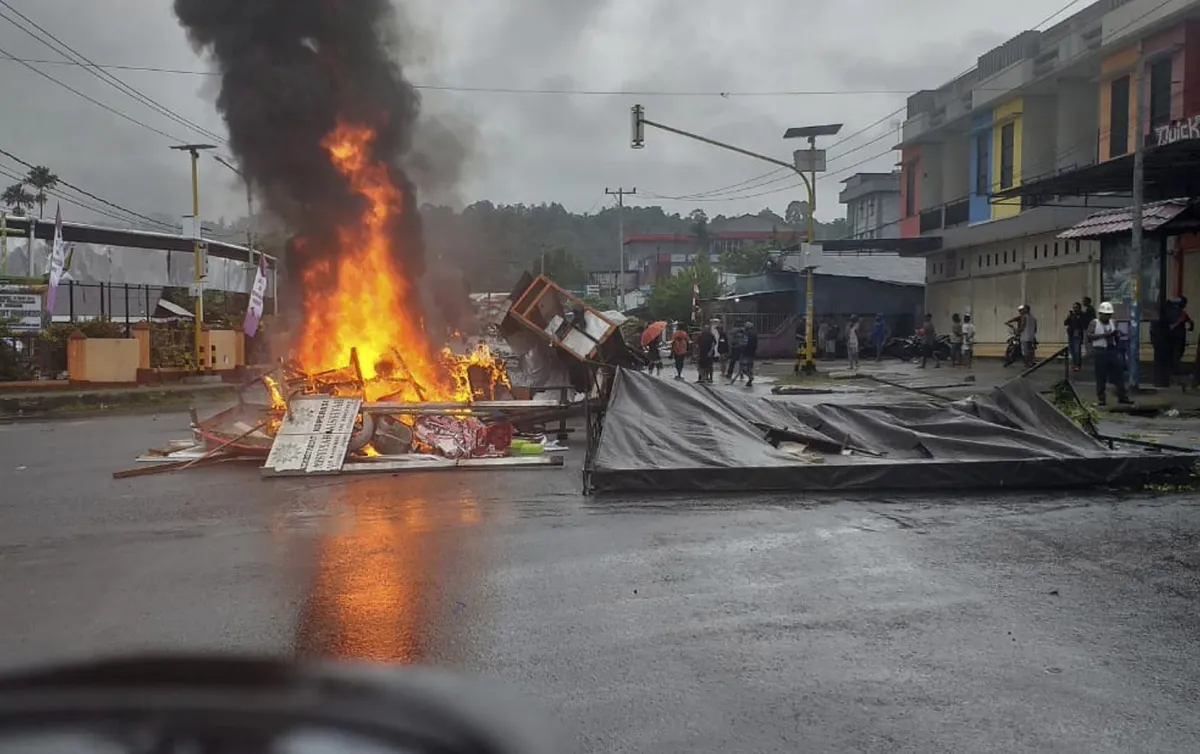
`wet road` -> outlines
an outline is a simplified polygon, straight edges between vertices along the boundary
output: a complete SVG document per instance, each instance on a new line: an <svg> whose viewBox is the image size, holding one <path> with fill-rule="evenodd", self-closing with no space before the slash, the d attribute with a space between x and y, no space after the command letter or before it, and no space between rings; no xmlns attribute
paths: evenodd
<svg viewBox="0 0 1200 754"><path fill-rule="evenodd" d="M1090 500L1063 496L930 501L907 498L801 501L779 496L717 501L600 501L580 498L577 456L567 470L320 481L260 480L255 469L228 467L122 481L109 478L147 448L185 435L182 415L0 425L0 664L146 648L218 649L429 662L505 680L530 694L571 731L583 751L928 752L1193 752L1200 737L1200 508L1192 495Z"/></svg>

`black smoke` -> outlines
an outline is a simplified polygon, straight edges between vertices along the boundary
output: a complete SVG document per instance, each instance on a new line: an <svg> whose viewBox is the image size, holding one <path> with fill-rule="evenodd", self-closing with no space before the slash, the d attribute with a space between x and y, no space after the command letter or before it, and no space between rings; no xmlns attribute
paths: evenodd
<svg viewBox="0 0 1200 754"><path fill-rule="evenodd" d="M303 240L287 263L293 275L337 254L336 228L363 211L363 201L331 163L322 141L341 122L365 125L376 131L372 157L386 166L405 197L389 230L393 249L406 275L415 281L425 270L422 233L414 187L401 169L419 113L420 99L398 64L398 21L389 0L174 0L174 11L193 44L212 59L219 71L221 83L217 106L228 126L231 150L268 210Z"/></svg>

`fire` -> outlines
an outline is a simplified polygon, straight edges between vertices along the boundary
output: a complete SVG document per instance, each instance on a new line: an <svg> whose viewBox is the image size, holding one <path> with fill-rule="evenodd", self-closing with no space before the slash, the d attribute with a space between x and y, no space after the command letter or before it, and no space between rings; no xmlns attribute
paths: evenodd
<svg viewBox="0 0 1200 754"><path fill-rule="evenodd" d="M362 376L368 380L383 376L376 367L386 364L391 367L386 376L410 383L410 388L395 391L402 400L454 400L454 383L441 367L422 328L411 280L398 264L390 248L389 223L404 210L401 189L393 183L385 165L371 160L368 150L376 134L362 125L340 124L322 143L335 167L347 178L353 190L366 199L367 206L361 217L353 218L336 230L341 248L336 263L322 262L305 271L306 315L297 357L310 372L340 368L350 363L351 349L356 349Z"/></svg>
<svg viewBox="0 0 1200 754"><path fill-rule="evenodd" d="M360 217L349 218L337 231L339 250L336 261L324 260L305 270L305 318L294 359L308 376L309 390L321 390L322 384L338 395L349 381L362 385L363 399L398 402L468 402L493 395L499 386L511 387L502 363L482 343L465 356L433 348L422 326L413 281L397 262L388 228L405 208L404 197L385 165L372 159L369 151L376 134L366 126L342 123L322 142L333 164L347 179L352 189L365 200L366 207ZM284 403L282 393L268 384L273 404Z"/></svg>

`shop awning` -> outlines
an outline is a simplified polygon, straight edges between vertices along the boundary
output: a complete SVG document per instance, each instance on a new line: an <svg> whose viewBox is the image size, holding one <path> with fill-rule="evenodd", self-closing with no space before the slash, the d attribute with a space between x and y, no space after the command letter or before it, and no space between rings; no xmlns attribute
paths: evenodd
<svg viewBox="0 0 1200 754"><path fill-rule="evenodd" d="M1061 239L1092 239L1114 234L1127 233L1132 232L1133 218L1132 206L1093 214L1071 228L1056 236ZM1183 215L1191 205L1190 199L1173 199L1144 205L1142 219L1143 231L1149 233L1156 232Z"/></svg>
<svg viewBox="0 0 1200 754"><path fill-rule="evenodd" d="M1021 185L993 194L992 201L1021 198L1037 201L1070 196L1080 197L1110 194L1130 195L1133 184L1133 154L1081 167L1072 166L1048 175L1027 177ZM1146 148L1144 156L1144 184L1147 200L1158 200L1182 196L1200 196L1200 139L1187 139L1160 146Z"/></svg>

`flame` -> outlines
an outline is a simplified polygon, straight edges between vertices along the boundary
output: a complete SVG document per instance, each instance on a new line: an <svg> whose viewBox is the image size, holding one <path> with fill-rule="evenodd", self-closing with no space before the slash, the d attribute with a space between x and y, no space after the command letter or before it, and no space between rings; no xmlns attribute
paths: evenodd
<svg viewBox="0 0 1200 754"><path fill-rule="evenodd" d="M365 200L365 210L337 229L339 254L312 264L304 273L305 315L295 359L311 377L310 384L324 383L337 393L350 384L362 384L364 400L402 402L466 402L493 397L500 386L511 387L503 363L482 343L465 355L457 355L447 348L438 351L431 345L422 325L412 280L398 262L389 228L405 209L403 190L394 183L386 165L370 157L375 133L366 126L342 123L322 141L333 165L345 176L353 190ZM283 403L282 394L268 384L273 407Z"/></svg>
<svg viewBox="0 0 1200 754"><path fill-rule="evenodd" d="M322 142L334 166L347 178L353 190L367 201L363 214L336 229L341 249L336 261L323 260L305 271L305 319L297 358L310 371L336 369L350 363L351 349L356 347L363 378L370 380L381 376L378 367L386 363L401 374L399 382L412 384L394 392L402 400L451 400L454 396L453 382L440 367L421 325L412 284L390 247L389 224L404 210L402 190L393 182L385 165L370 158L370 147L376 135L369 127L342 123Z"/></svg>

